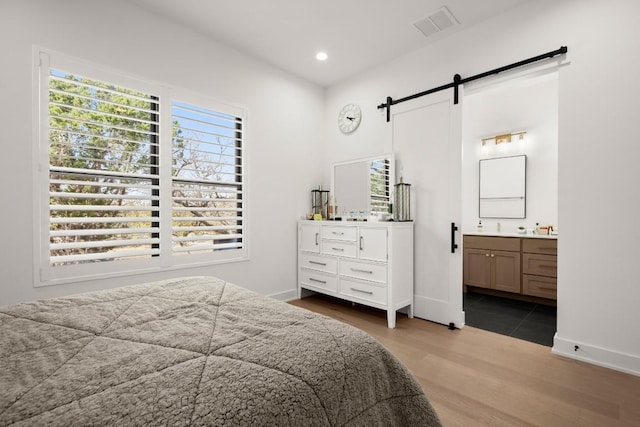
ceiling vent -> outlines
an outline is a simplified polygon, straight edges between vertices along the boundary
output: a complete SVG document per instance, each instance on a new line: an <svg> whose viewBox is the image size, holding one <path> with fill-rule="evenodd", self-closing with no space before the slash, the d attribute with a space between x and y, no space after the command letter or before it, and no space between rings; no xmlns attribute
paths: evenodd
<svg viewBox="0 0 640 427"><path fill-rule="evenodd" d="M459 24L457 20L445 6L443 6L423 19L412 24L427 37L438 32L440 32L446 29Z"/></svg>

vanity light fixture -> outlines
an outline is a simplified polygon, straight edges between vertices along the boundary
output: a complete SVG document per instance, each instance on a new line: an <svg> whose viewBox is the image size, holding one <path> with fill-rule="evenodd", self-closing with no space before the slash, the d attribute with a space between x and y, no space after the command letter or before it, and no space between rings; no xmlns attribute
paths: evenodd
<svg viewBox="0 0 640 427"><path fill-rule="evenodd" d="M495 145L506 143L510 143L514 137L520 142L524 141L524 137L526 134L525 130L524 131L516 132L504 134L483 138L482 139L482 146L487 147L490 141L494 141Z"/></svg>
<svg viewBox="0 0 640 427"><path fill-rule="evenodd" d="M328 59L328 54L325 52L321 51L316 54L316 59L319 61L324 61Z"/></svg>
<svg viewBox="0 0 640 427"><path fill-rule="evenodd" d="M496 135L495 138L495 144L497 145L505 143L510 143L511 141L512 135L510 134L504 134L500 135Z"/></svg>

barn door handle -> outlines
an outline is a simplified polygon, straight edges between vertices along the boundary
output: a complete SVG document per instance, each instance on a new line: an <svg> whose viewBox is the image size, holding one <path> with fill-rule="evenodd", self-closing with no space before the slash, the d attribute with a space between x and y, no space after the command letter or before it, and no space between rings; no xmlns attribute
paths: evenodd
<svg viewBox="0 0 640 427"><path fill-rule="evenodd" d="M451 224L451 253L455 253L455 251L458 247L458 245L459 244L455 243L455 233L458 229L458 228L453 221Z"/></svg>

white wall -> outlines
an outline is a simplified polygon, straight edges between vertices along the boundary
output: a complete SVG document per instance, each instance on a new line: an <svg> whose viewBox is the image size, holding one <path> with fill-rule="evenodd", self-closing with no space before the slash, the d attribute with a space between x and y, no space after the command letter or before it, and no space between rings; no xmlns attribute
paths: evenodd
<svg viewBox="0 0 640 427"><path fill-rule="evenodd" d="M567 65L559 72L558 191L559 257L558 328L554 346L556 352L640 374L640 336L637 332L640 316L637 305L640 300L638 249L640 230L636 223L640 217L640 169L637 165L640 154L640 144L635 137L640 108L640 81L633 77L640 74L640 56L636 53L640 30L636 21L640 13L640 2L632 0L542 0L528 3L453 37L380 66L328 90L326 101L328 160L345 160L355 155L362 156L391 150L390 126L375 107L391 95L395 99L450 82L456 72L466 77L568 45ZM353 135L344 138L336 131L335 116L345 102L357 102L364 108L361 128Z"/></svg>
<svg viewBox="0 0 640 427"><path fill-rule="evenodd" d="M0 305L21 301L105 288L167 277L195 274L215 275L265 294L294 298L296 283L296 220L309 209L310 192L323 178L322 123L324 99L323 89L298 79L124 2L116 1L70 1L4 0L0 6L0 52L2 59L0 70L4 102L0 103L2 165L0 169L1 195L0 222L3 226L0 250ZM200 92L217 100L248 109L249 228L250 261L187 270L182 270L86 283L36 288L32 287L32 224L34 217L32 190L32 45L39 45L139 77Z"/></svg>
<svg viewBox="0 0 640 427"><path fill-rule="evenodd" d="M465 231L475 231L479 218L479 160L511 156L526 155L526 219L482 218L485 232L496 232L498 222L502 232L516 232L518 226L533 228L536 223L558 225L557 219L558 191L557 187L558 129L558 76L556 71L542 76L526 77L494 84L474 92L466 91L463 103L463 154L462 192L463 210L462 215ZM484 148L481 143L482 138L516 131L526 131L525 141L515 140L508 144L495 145L492 140Z"/></svg>

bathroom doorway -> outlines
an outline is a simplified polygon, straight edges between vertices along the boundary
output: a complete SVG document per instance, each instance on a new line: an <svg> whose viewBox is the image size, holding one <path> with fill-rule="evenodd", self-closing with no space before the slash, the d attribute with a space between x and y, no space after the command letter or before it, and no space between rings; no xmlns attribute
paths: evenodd
<svg viewBox="0 0 640 427"><path fill-rule="evenodd" d="M533 238L532 231L541 226L552 226L558 234L558 96L559 76L558 67L548 65L485 81L480 84L465 87L462 114L462 234L471 235L520 238ZM465 324L549 346L553 345L557 315L555 296L550 293L547 298L533 297L528 293L526 272L528 255L519 255L517 288L507 292L475 286L464 287L463 306L465 313ZM498 215L480 216L480 161L513 156L526 156L526 206L524 218L509 218ZM498 142L499 137L506 134L523 135L508 142ZM558 286L549 269L544 279L549 286Z"/></svg>

